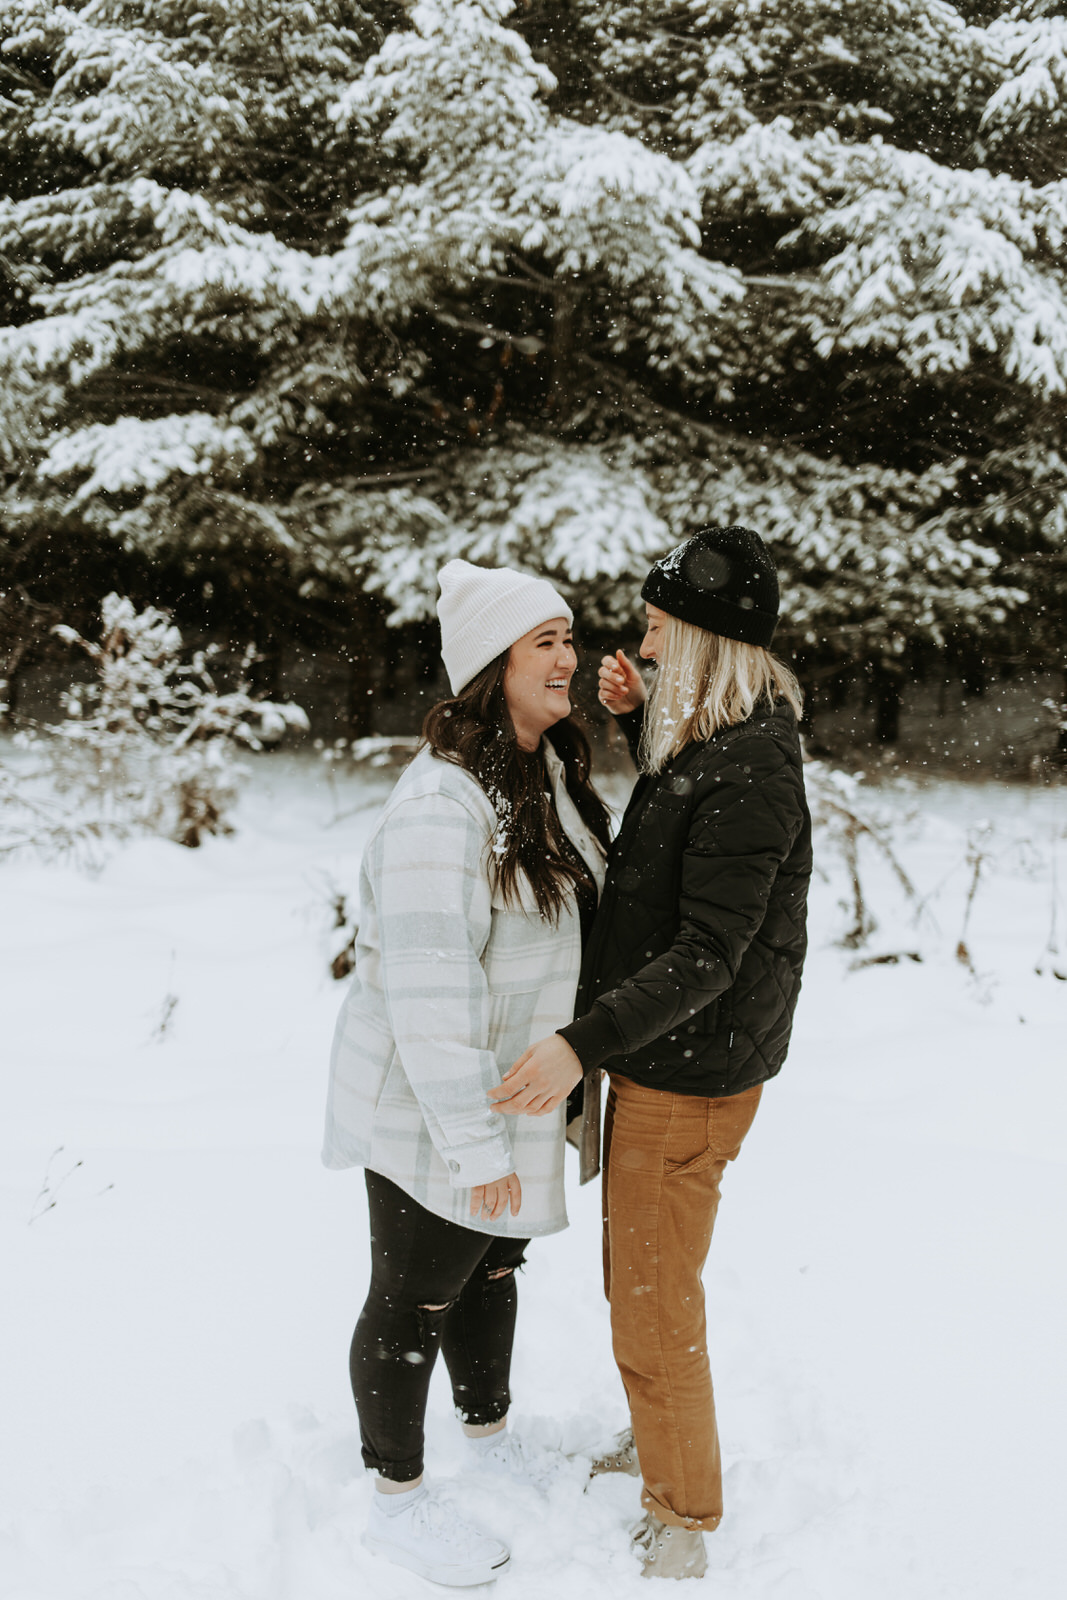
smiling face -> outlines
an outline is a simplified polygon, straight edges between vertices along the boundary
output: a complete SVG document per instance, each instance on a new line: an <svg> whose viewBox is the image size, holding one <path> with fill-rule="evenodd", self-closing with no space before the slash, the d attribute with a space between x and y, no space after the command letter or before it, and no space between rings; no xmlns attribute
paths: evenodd
<svg viewBox="0 0 1067 1600"><path fill-rule="evenodd" d="M540 625L511 645L503 686L505 698L520 748L529 751L537 750L544 731L571 713L569 688L577 663L569 623L562 617Z"/></svg>
<svg viewBox="0 0 1067 1600"><path fill-rule="evenodd" d="M639 651L642 659L657 661L658 642L662 635L662 628L667 616L665 612L651 604L646 604L646 632Z"/></svg>

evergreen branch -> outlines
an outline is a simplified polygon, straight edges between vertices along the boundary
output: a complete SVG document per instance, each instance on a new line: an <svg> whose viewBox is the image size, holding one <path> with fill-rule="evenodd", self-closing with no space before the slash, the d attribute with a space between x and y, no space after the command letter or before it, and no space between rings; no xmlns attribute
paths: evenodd
<svg viewBox="0 0 1067 1600"><path fill-rule="evenodd" d="M606 78L598 74L593 77L598 86L613 100L623 105L629 110L635 112L643 112L658 116L670 112L671 104L669 100L653 103L639 101L627 94Z"/></svg>
<svg viewBox="0 0 1067 1600"><path fill-rule="evenodd" d="M554 295L558 290L559 284L556 278L539 272L524 258L510 250L507 254L508 263L516 268L520 280L525 280L528 286L541 289L547 294ZM505 287L515 287L514 277L505 277L497 274L487 273L484 280Z"/></svg>
<svg viewBox="0 0 1067 1600"><path fill-rule="evenodd" d="M498 342L509 344L524 354L536 354L546 349L546 342L537 336L514 334L472 316L460 316L437 309L433 314L436 322L462 330L474 332Z"/></svg>
<svg viewBox="0 0 1067 1600"><path fill-rule="evenodd" d="M984 509L1006 509L1036 494L1045 493L1056 493L1067 491L1067 479L1056 479L1048 481L1035 483L1027 486L1012 495L981 503Z"/></svg>
<svg viewBox="0 0 1067 1600"><path fill-rule="evenodd" d="M9 57L0 57L0 78L8 79L18 86L36 93L44 97L49 93L49 86L43 78L31 72L24 67L16 66Z"/></svg>
<svg viewBox="0 0 1067 1600"><path fill-rule="evenodd" d="M742 275L742 280L746 287L779 289L798 293L806 289L820 287L819 279L814 275L797 273L789 276L779 275Z"/></svg>

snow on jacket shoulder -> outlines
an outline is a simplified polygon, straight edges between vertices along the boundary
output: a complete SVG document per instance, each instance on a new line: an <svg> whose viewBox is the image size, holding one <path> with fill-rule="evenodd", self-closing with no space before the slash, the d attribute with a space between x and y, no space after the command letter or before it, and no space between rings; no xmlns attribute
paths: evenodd
<svg viewBox="0 0 1067 1600"><path fill-rule="evenodd" d="M492 847L497 815L479 783L466 771L424 749L401 777L365 848L360 877L360 915L355 974L337 1025L332 1056L323 1159L329 1167L364 1166L388 1177L429 1210L479 1231L526 1236L554 1232L567 1224L563 1193L563 1107L550 1117L508 1119L488 1107L487 1092L528 1046L572 1017L580 957L580 922L572 905L556 924L542 920L527 884L519 904L506 905L496 886ZM469 1217L469 1189L515 1170L524 1191L520 1213L489 1222ZM566 794L561 763L546 743L545 758L562 824L602 883L603 857Z"/></svg>
<svg viewBox="0 0 1067 1600"><path fill-rule="evenodd" d="M679 753L659 774L639 780L611 853L607 883L583 962L576 1021L560 1030L587 1069L601 1066L648 1085L685 1094L716 1096L738 1093L777 1074L787 1052L806 948L806 900L812 865L811 832L795 717L782 703Z"/></svg>

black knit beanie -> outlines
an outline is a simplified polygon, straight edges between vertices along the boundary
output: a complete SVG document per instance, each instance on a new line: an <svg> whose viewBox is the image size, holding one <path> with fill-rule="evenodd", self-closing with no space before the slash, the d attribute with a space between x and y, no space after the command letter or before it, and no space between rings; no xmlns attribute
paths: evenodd
<svg viewBox="0 0 1067 1600"><path fill-rule="evenodd" d="M641 589L641 599L686 622L720 636L763 647L771 645L779 610L779 588L775 569L769 550L759 535L743 526L704 528L658 561L652 568Z"/></svg>

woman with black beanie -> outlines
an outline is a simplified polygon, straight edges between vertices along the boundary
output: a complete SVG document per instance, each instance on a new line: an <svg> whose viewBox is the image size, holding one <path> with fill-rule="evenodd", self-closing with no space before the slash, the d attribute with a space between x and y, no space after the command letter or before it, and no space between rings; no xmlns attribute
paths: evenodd
<svg viewBox="0 0 1067 1600"><path fill-rule="evenodd" d="M604 1149L604 1260L614 1351L629 1403L633 1429L592 1470L630 1472L643 1479L644 1520L634 1535L645 1576L697 1577L707 1569L702 1535L722 1520L722 1481L701 1282L726 1163L738 1156L766 1083L785 1061L806 947L805 917L812 856L797 726L803 701L794 674L769 651L780 604L777 577L768 549L756 533L741 527L704 528L654 565L642 588L648 626L639 654L658 666L651 696L621 650L601 664L600 700L618 718L641 772L609 859L607 882L583 959L575 1020L524 1053L489 1098L506 1114L547 1115L586 1076L609 1073Z"/></svg>

